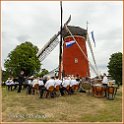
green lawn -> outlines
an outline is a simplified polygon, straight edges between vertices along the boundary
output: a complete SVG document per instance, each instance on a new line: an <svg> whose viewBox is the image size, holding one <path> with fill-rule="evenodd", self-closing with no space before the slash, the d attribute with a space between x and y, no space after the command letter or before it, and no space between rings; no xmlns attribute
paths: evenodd
<svg viewBox="0 0 124 124"><path fill-rule="evenodd" d="M26 95L26 91L24 89L20 94L16 91L8 92L6 88L4 88L6 87L2 88L2 121L5 122L20 122L18 121L25 122L121 122L122 120L122 88L120 87L117 92L117 94L114 100L108 100L105 98L97 98L92 96L85 93L77 93L73 95L69 96L59 97L52 99L53 98L45 99L40 99L38 98L38 94L34 95Z"/></svg>

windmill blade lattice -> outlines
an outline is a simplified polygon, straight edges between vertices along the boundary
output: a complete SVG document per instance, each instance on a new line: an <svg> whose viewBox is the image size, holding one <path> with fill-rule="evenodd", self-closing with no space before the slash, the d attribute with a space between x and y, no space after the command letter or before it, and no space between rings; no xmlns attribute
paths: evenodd
<svg viewBox="0 0 124 124"><path fill-rule="evenodd" d="M37 54L37 56L40 60L41 62L50 54L53 49L54 51L54 48L58 45L60 41L59 42L58 36L60 35L61 31L62 30L58 31L58 33L53 36L44 46ZM62 29L64 28L64 26L68 24L71 20L71 14L68 19L64 25Z"/></svg>
<svg viewBox="0 0 124 124"><path fill-rule="evenodd" d="M54 50L55 47L59 44L59 40L56 35L51 39L50 40L50 41L46 43L44 47L41 49L37 55L39 58L41 62L50 54L52 50Z"/></svg>

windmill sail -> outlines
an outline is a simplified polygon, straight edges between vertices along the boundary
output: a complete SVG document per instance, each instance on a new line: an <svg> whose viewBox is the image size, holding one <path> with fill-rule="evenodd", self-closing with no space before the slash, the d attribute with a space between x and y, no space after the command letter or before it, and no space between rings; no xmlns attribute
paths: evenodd
<svg viewBox="0 0 124 124"><path fill-rule="evenodd" d="M50 53L59 43L60 42L58 38L58 36L59 36L61 31L57 31L59 32L53 36L44 46L37 54L37 56L40 60L42 62ZM71 14L69 18L64 25L67 25L71 20ZM64 27L63 26L63 28L64 28Z"/></svg>
<svg viewBox="0 0 124 124"><path fill-rule="evenodd" d="M59 38L58 40L57 35L54 35L44 46L37 54L38 58L39 56L40 61L43 61L50 53L58 44L59 42Z"/></svg>

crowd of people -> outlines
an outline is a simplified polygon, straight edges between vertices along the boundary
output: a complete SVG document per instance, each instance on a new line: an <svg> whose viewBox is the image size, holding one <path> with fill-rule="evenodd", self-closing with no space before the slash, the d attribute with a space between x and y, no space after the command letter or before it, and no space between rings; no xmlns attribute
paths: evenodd
<svg viewBox="0 0 124 124"><path fill-rule="evenodd" d="M8 91L16 90L18 85L19 85L18 80L14 79L13 77L9 77L7 81L6 80L5 84L7 87ZM14 88L13 89L13 87L14 87Z"/></svg>
<svg viewBox="0 0 124 124"><path fill-rule="evenodd" d="M26 92L29 94L35 94L35 86L38 85L40 96L40 98L42 98L45 91L47 92L51 86L55 89L58 87L59 91L61 96L64 96L66 94L70 94L70 95L74 93L74 91L73 86L77 85L79 87L80 85L81 79L77 76L78 77L71 75L64 77L63 78L61 81L58 76L52 77L48 77L50 76L42 78L34 76L33 76L26 78L24 77L24 73L22 70L20 74L18 77L18 79L13 79L13 77L9 77L7 81L5 83L8 88L8 91L16 90L17 88L17 92L20 93L22 89L22 85L24 87L26 87ZM53 97L54 97L56 93L57 92L53 92L50 94L52 98ZM79 91L82 91L82 88L81 88L77 88L81 90ZM48 97L48 94L45 96ZM69 87L68 89L66 88Z"/></svg>
<svg viewBox="0 0 124 124"><path fill-rule="evenodd" d="M26 78L24 77L24 73L22 70L20 74L18 77L18 79L8 78L8 80L4 83L7 85L8 89L9 90L7 91L12 90L10 91L15 90L17 89L17 92L20 93L22 89L22 85L23 87L25 83L25 85L27 94L35 94L35 90L38 90L40 95L39 96L41 99L46 91L47 92L45 97L47 98L49 94L49 90L52 86L53 89L51 93L50 91L50 96L53 97L55 97L56 93L56 88L58 88L58 90L61 96L64 96L66 94L73 95L75 91L74 86L77 86L77 88L76 90L80 92L86 92L82 85L83 82L88 83L92 85L93 81L93 80L87 77L85 78L80 78L77 76L70 75L63 77L61 80L57 77L59 76L51 77L46 77L42 78L34 76L33 76ZM107 87L109 82L107 77L105 73L102 78L102 85L105 87ZM17 88L18 87L18 90Z"/></svg>
<svg viewBox="0 0 124 124"><path fill-rule="evenodd" d="M65 91L67 94L71 94L70 95L74 93L74 89L72 87L76 85L80 86L79 85L79 83L80 83L78 79L77 78L77 77L70 76L64 77L61 81L58 77L59 76L54 77L46 77L42 78L36 77L30 77L28 80L27 90L28 94L31 94L31 89L33 89L38 83L40 95L40 98L42 98L45 91L47 91L45 92L49 91L49 88L52 87L55 89L58 87L59 87L59 91L61 96L65 95ZM56 90L52 90L54 91L50 93L51 97L54 97L56 93L57 92L53 92ZM46 94L46 97L48 97L48 94ZM34 89L32 93L34 94ZM69 87L69 89L66 88Z"/></svg>

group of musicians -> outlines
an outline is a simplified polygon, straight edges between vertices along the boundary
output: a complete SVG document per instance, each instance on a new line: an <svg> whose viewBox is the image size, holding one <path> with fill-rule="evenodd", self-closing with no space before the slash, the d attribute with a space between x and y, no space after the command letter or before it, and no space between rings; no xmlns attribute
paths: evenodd
<svg viewBox="0 0 124 124"><path fill-rule="evenodd" d="M13 79L13 77L9 77L7 81L5 83L6 87L7 85L8 91L16 90L16 89L19 84L17 80ZM14 87L14 88L13 89L13 87Z"/></svg>
<svg viewBox="0 0 124 124"><path fill-rule="evenodd" d="M34 90L31 89L35 89L34 88L37 83L39 85L40 97L41 99L43 96L44 91L50 90L48 89L52 86L54 86L55 89L58 85L59 86L59 90L62 97L63 96L65 91L66 91L66 87L69 86L70 89L68 90L67 91L68 94L73 94L74 92L72 88L70 88L74 86L72 85L79 85L80 79L77 77L72 76L74 75L70 76L68 76L64 77L61 81L58 77L59 76L53 77L47 77L41 78L37 77L33 76L35 77L30 77L26 78L26 81L23 75L25 73L22 71L19 76L18 78L19 79L15 81L12 77L10 78L8 78L8 79L5 83L8 88L8 90L11 90L12 92L14 86L14 90L17 89L17 85L18 87L18 88L17 92L20 93L22 88L23 83L26 82L27 93L29 94L33 94L35 93ZM53 94L50 95L53 96Z"/></svg>
<svg viewBox="0 0 124 124"><path fill-rule="evenodd" d="M70 75L65 77L61 80L57 77L59 76L53 77L49 77L41 78L37 77L33 76L35 77L30 77L26 79L27 84L26 82L27 93L29 94L33 94L35 93L35 89L34 88L37 83L39 87L40 98L42 98L45 91L48 91L51 86L52 86L56 89L57 86L59 86L59 89L61 96L65 95L65 91L69 94L73 94L74 92L73 88L71 88L75 85L76 85L80 86L78 87L78 91L82 91L85 92L85 90L81 87L81 83L86 82L84 83L88 82L86 83L91 83L92 86L92 81L88 78L86 76L85 80L83 80L77 76L78 77L74 76L76 77L72 76L74 75ZM20 93L22 88L23 83L25 80L24 75L23 77L24 73L23 71L19 74L18 80L13 80L13 78L8 78L8 80L4 83L8 86L8 90L13 90L13 86L15 91L18 85L18 89L17 92ZM104 74L102 79L102 83L103 87L107 88L108 87L108 83L109 83L108 79L105 73ZM51 97L55 97L54 96L55 91L54 93L51 94ZM67 86L69 86L69 90L66 90ZM106 97L106 93L105 91L105 95ZM48 97L47 95L46 97Z"/></svg>
<svg viewBox="0 0 124 124"><path fill-rule="evenodd" d="M14 90L17 88L18 85L18 89L17 92L20 93L22 88L23 82L24 82L26 78L24 76L24 71L21 71L19 75L18 74L18 78L13 78L12 76L8 78L8 79L5 83L5 84L8 88L8 92L10 89L11 91ZM14 89L13 88L14 86Z"/></svg>
<svg viewBox="0 0 124 124"><path fill-rule="evenodd" d="M77 78L72 76L73 77L67 76L69 77L64 77L63 80L60 80L58 77L58 76L54 77L50 77L42 78L36 77L30 78L28 79L28 83L27 90L28 88L28 93L31 94L31 89L37 84L39 85L40 97L41 98L42 98L45 91L48 91L51 86L52 86L56 89L57 86L59 86L59 91L61 95L61 96L65 95L65 92L67 92L67 94L73 94L74 92L75 91L71 88L75 85L79 85L79 82ZM54 96L56 92L52 92L50 95L52 96L50 97L54 97ZM69 86L69 90L66 90L67 86ZM48 95L45 96L48 97ZM34 95L34 92L33 93Z"/></svg>

